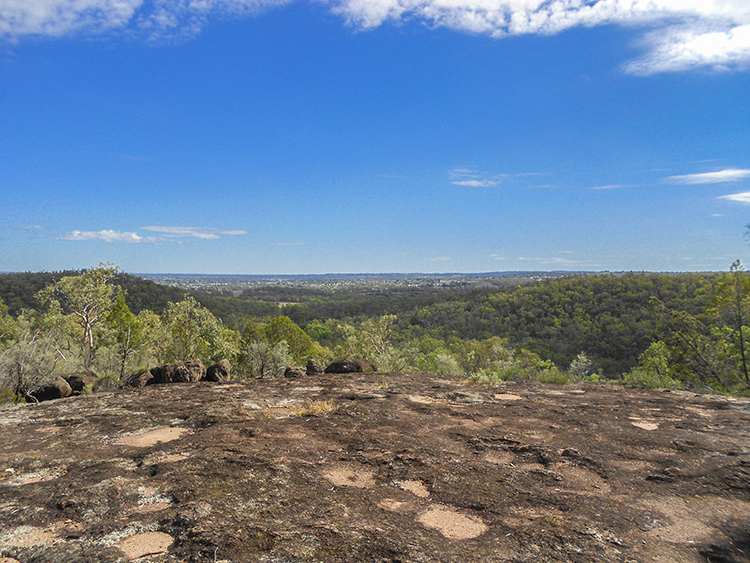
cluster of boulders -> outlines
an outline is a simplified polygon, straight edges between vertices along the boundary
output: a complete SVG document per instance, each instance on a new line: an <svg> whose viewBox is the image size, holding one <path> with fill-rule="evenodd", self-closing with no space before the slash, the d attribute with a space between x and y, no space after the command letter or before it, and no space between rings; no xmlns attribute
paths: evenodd
<svg viewBox="0 0 750 563"><path fill-rule="evenodd" d="M225 359L206 367L200 359L192 359L153 368L147 371L134 374L127 378L123 386L139 388L147 385L186 382L207 381L223 383L231 379L231 366L229 361ZM90 371L79 371L63 377L56 377L33 391L29 394L32 399L38 401L45 401L96 391L97 375ZM284 373L285 377L292 378L324 374L338 374L377 371L377 367L372 361L356 358L348 358L334 361L324 368L319 361L312 359L308 361L305 369L291 366L287 367Z"/></svg>
<svg viewBox="0 0 750 563"><path fill-rule="evenodd" d="M38 402L62 398L74 395L80 395L86 390L92 392L96 390L96 385L97 377L95 373L90 371L79 371L66 376L56 377L35 389L28 394L31 399Z"/></svg>
<svg viewBox="0 0 750 563"><path fill-rule="evenodd" d="M231 363L225 359L206 368L201 359L191 359L182 362L178 362L153 368L148 371L132 375L123 383L127 387L142 387L146 385L185 382L208 381L223 383L229 381L231 376Z"/></svg>
<svg viewBox="0 0 750 563"><path fill-rule="evenodd" d="M355 373L377 371L377 366L372 361L356 358L357 359L346 358L348 359L337 360L328 365L325 369L319 361L312 359L307 361L306 369L290 366L285 369L284 376L288 378L293 378L305 376L325 374L332 374Z"/></svg>

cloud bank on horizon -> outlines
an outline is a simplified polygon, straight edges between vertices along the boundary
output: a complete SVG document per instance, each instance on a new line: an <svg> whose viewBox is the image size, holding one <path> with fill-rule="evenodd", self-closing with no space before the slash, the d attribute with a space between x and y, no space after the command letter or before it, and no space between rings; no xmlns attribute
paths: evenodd
<svg viewBox="0 0 750 563"><path fill-rule="evenodd" d="M750 68L750 3L746 0L317 0L327 5L349 25L362 29L371 29L389 23L416 21L431 27L441 27L498 38L515 35L536 34L556 34L571 28L616 25L643 28L642 44L646 54L622 67L628 73L644 75L701 68L736 70ZM168 40L194 36L215 17L248 17L293 1L285 0L1 0L0 5L0 36L7 41L17 41L26 36L60 37L74 35L130 34L154 40Z"/></svg>
<svg viewBox="0 0 750 563"><path fill-rule="evenodd" d="M163 238L152 236L142 236L135 232L125 232L108 229L96 231L85 231L75 230L57 237L62 240L79 241L99 240L106 242L144 243L153 244L163 242ZM216 240L224 236L235 236L248 234L243 230L231 230L214 228L194 227L150 226L140 227L148 231L161 233L163 237L172 238L194 238L208 240Z"/></svg>

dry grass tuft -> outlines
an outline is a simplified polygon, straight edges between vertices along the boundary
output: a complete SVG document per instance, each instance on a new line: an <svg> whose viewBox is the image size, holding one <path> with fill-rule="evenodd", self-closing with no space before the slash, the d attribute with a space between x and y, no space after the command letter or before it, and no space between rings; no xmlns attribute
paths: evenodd
<svg viewBox="0 0 750 563"><path fill-rule="evenodd" d="M279 418L296 417L315 416L335 411L338 407L333 400L307 400L303 403L294 405L287 405L283 407L264 409L262 414L262 418Z"/></svg>
<svg viewBox="0 0 750 563"><path fill-rule="evenodd" d="M295 406L290 409L290 415L299 417L310 416L323 414L334 411L339 408L333 400L307 400L303 404Z"/></svg>

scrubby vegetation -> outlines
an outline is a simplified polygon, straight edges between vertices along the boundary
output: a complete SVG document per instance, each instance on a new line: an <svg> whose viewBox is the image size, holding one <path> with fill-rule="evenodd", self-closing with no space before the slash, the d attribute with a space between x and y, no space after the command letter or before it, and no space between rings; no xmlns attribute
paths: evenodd
<svg viewBox="0 0 750 563"><path fill-rule="evenodd" d="M726 274L579 274L517 285L501 284L398 289L390 299L383 291L315 290L305 297L302 289L270 284L230 295L189 292L125 274L111 264L79 272L0 275L0 387L20 401L47 378L84 369L97 373L100 385L115 387L129 375L166 363L200 357L206 364L229 358L235 377L266 377L281 374L287 365L303 365L311 358L324 363L336 358L359 357L374 361L382 372L417 370L491 385L511 380L561 384L577 381L615 381L630 387L689 388L747 395L750 386L747 319L750 315L750 277L737 261Z"/></svg>

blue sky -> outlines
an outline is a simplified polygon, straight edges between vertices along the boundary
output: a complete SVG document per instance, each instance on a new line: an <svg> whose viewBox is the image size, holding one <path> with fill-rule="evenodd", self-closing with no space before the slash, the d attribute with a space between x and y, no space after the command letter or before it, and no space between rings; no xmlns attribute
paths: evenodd
<svg viewBox="0 0 750 563"><path fill-rule="evenodd" d="M477 272L519 270L612 270L685 271L726 270L736 258L750 264L750 241L743 235L750 220L750 4L745 0L288 0L0 0L0 271L33 271L91 267L108 261L134 273L256 273Z"/></svg>

